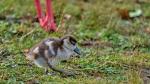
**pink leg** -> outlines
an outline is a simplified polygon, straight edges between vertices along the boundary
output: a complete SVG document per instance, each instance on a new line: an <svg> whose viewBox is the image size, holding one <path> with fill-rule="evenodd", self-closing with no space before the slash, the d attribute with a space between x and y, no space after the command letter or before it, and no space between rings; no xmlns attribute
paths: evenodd
<svg viewBox="0 0 150 84"><path fill-rule="evenodd" d="M43 27L44 26L43 22L44 24L44 18L45 18L43 14L42 15L41 5L39 0L34 0L35 2L35 4L36 8L39 21L41 26Z"/></svg>
<svg viewBox="0 0 150 84"><path fill-rule="evenodd" d="M49 20L48 23L48 28L49 26L51 30L56 31L56 25L54 21L54 18L53 13L51 0L46 0L47 13L48 19Z"/></svg>
<svg viewBox="0 0 150 84"><path fill-rule="evenodd" d="M46 11L47 13L45 17L42 13L40 2L39 0L34 0L35 2L35 4L38 16L40 24L45 30L49 32L50 31L56 31L56 24L54 22L54 18L52 9L51 0L46 0L46 9L47 7Z"/></svg>

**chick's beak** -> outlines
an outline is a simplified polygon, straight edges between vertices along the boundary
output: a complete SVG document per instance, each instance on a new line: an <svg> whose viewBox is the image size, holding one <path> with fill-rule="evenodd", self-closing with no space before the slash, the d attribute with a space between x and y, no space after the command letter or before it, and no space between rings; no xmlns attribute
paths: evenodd
<svg viewBox="0 0 150 84"><path fill-rule="evenodd" d="M79 55L81 55L80 49L77 47L74 49L74 52L78 54Z"/></svg>

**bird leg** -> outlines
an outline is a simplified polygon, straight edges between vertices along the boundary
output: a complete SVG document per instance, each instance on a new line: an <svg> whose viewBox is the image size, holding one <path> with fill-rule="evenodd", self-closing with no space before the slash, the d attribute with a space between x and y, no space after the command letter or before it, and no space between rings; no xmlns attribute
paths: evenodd
<svg viewBox="0 0 150 84"><path fill-rule="evenodd" d="M48 62L49 69L50 67L53 71L60 72L58 73L63 74L67 76L73 76L76 75L72 72L67 71L62 69L58 69L53 66L49 63Z"/></svg>
<svg viewBox="0 0 150 84"><path fill-rule="evenodd" d="M45 74L47 75L49 73L48 68L45 68Z"/></svg>

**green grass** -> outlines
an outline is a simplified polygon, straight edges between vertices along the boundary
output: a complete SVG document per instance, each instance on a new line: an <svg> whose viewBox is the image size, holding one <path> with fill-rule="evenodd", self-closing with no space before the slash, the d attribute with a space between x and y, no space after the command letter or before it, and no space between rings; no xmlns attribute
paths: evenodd
<svg viewBox="0 0 150 84"><path fill-rule="evenodd" d="M90 2L84 2L84 0L72 1L74 0L53 0L53 6L56 18L57 25L61 26L61 20L65 14L71 15L71 19L64 21L64 26L60 27L58 32L52 33L47 33L41 29L38 23L31 23L31 21L26 21L20 24L16 23L11 23L7 20L1 20L0 23L0 84L20 84L26 83L30 81L36 81L42 84L52 83L69 84L71 83L76 84L80 83L87 84L142 84L143 82L140 76L140 69L150 67L150 39L148 31L144 31L148 28L150 29L150 19L146 18L143 20L142 18L138 18L132 21L130 21L131 25L125 25L122 19L121 20L115 9L119 7L120 8L134 9L141 8L144 16L150 16L150 3L141 4L141 5L135 3L134 1L128 0L121 2L121 3L116 0L86 0ZM64 78L58 74L54 76L48 76L44 74L44 70L35 66L35 65L31 66L21 65L28 63L24 56L20 52L27 48L31 48L35 43L37 43L43 39L49 37L60 37L67 34L72 34L78 39L83 55L79 58L70 59L67 63L62 63L59 67L70 69L79 73L76 77L70 77ZM24 0L26 1L18 0L0 0L0 16L10 16L18 18L20 17L29 16L36 17L33 0ZM94 44L90 46L82 46L81 44L86 42L91 42ZM44 0L42 2L44 5Z"/></svg>

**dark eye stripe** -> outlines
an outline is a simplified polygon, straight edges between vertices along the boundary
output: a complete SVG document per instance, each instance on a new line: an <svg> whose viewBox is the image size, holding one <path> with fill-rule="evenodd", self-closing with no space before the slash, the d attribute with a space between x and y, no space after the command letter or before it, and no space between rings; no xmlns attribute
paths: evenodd
<svg viewBox="0 0 150 84"><path fill-rule="evenodd" d="M74 45L77 43L72 41L71 40L71 44Z"/></svg>
<svg viewBox="0 0 150 84"><path fill-rule="evenodd" d="M69 37L71 38L69 39L71 44L74 45L75 45L77 41L73 38Z"/></svg>

